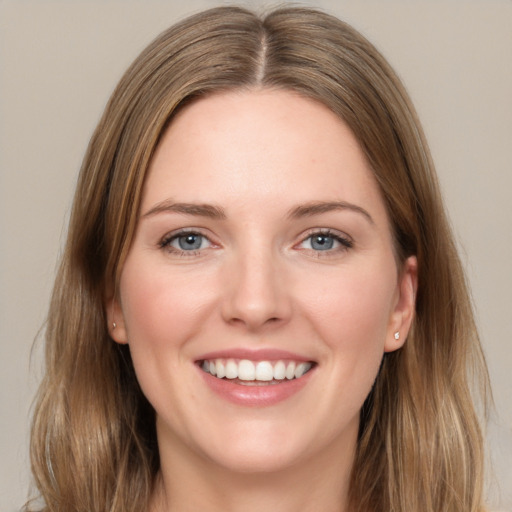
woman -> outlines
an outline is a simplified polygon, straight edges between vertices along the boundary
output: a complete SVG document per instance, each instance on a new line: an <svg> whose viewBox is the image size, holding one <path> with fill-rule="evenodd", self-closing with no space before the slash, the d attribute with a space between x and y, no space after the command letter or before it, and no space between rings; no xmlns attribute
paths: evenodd
<svg viewBox="0 0 512 512"><path fill-rule="evenodd" d="M475 381L485 400L487 378L464 277L442 206L432 162L415 112L399 80L378 52L357 32L333 17L309 9L283 8L260 18L241 8L219 8L191 17L163 33L133 63L114 92L90 144L79 179L66 246L51 305L47 333L47 368L34 418L31 454L35 479L48 510L251 510L267 506L275 510L398 511L482 511L483 458L481 434L470 391Z"/></svg>

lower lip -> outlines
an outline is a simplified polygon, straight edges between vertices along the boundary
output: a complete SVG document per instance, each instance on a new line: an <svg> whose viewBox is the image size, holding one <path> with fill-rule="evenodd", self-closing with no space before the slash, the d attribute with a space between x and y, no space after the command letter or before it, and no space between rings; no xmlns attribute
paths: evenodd
<svg viewBox="0 0 512 512"><path fill-rule="evenodd" d="M314 370L313 368L300 378L289 380L284 380L277 384L257 385L246 385L240 384L228 379L220 379L209 374L198 368L205 382L213 392L230 402L239 405L250 407L262 407L274 405L287 399L299 392L309 381Z"/></svg>

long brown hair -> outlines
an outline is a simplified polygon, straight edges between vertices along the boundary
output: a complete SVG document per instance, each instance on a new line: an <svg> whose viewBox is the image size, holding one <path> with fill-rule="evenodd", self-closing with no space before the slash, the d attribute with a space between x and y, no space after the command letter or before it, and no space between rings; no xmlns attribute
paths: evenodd
<svg viewBox="0 0 512 512"><path fill-rule="evenodd" d="M178 109L201 96L231 89L272 88L291 90L323 103L346 122L357 138L373 170L389 212L399 261L412 254L418 257L418 294L414 325L403 348L384 357L375 385L361 412L360 432L351 485L351 504L355 511L436 512L474 512L482 510L483 453L482 437L471 391L473 384L486 401L487 375L463 272L444 211L430 154L414 109L399 79L376 49L354 29L330 15L306 8L282 8L260 17L242 8L222 7L192 16L161 34L132 64L115 90L88 147L79 178L69 228L67 243L54 289L46 332L46 375L40 389L33 422L31 451L34 479L45 504L42 510L56 512L88 511L138 512L147 508L159 467L154 412L139 389L127 348L114 343L108 334L104 300L114 290L134 233L144 177L160 137Z"/></svg>

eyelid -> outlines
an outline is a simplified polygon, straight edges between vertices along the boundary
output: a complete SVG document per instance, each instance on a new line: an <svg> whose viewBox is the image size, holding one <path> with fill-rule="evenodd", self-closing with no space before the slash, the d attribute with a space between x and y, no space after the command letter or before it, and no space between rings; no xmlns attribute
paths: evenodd
<svg viewBox="0 0 512 512"><path fill-rule="evenodd" d="M159 240L158 245L159 248L166 250L170 253L180 256L194 256L212 247L219 246L212 239L212 237L204 233L204 229L193 227L189 227L185 228L181 228L172 231L166 234ZM190 235L191 234L199 235L209 241L209 247L201 249L191 250L186 251L172 246L171 242L182 236Z"/></svg>
<svg viewBox="0 0 512 512"><path fill-rule="evenodd" d="M301 234L299 242L294 245L294 248L302 244L314 235L318 235L331 237L340 243L340 247L331 250L319 251L312 249L303 249L301 250L314 252L315 255L324 256L334 253L347 251L353 247L354 243L353 238L344 232L330 228L310 228L305 233Z"/></svg>
<svg viewBox="0 0 512 512"><path fill-rule="evenodd" d="M351 249L354 244L353 238L344 232L330 228L311 228L299 235L299 240L293 246L294 249L305 251L312 253L319 257L328 257L341 252L345 252ZM208 249L221 246L214 241L210 235L206 234L203 228L189 227L174 230L164 235L158 242L158 247L178 256L196 256ZM190 234L195 234L205 238L209 243L209 247L193 250L183 250L172 246L171 242L178 238ZM310 248L300 248L299 246L311 237L317 235L331 237L339 243L338 247L323 251Z"/></svg>

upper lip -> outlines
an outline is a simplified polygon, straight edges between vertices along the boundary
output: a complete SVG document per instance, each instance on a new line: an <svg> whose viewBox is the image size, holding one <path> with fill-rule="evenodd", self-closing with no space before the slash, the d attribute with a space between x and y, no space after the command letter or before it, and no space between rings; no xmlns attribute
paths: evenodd
<svg viewBox="0 0 512 512"><path fill-rule="evenodd" d="M267 361L290 360L301 362L313 362L312 359L290 351L275 349L259 349L233 348L209 352L200 356L197 361L211 360L216 359L245 359L253 361Z"/></svg>

